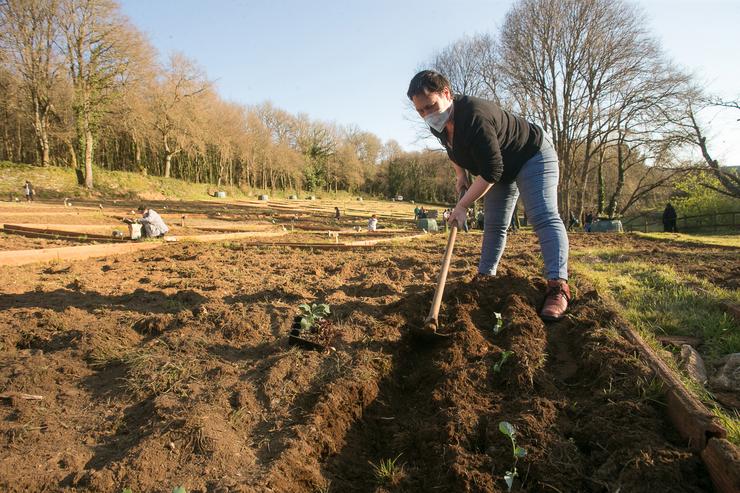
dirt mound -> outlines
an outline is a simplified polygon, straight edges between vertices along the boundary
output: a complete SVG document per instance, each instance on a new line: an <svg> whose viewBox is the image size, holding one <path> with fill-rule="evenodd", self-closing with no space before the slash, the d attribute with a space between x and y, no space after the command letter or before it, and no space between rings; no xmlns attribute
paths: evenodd
<svg viewBox="0 0 740 493"><path fill-rule="evenodd" d="M517 431L517 444L527 451L526 458L518 461L515 486L518 491L706 491L712 488L698 458L686 450L665 424L660 393L647 368L632 355L632 349L609 329L608 321L615 319L590 292L574 305L572 315L562 323L546 326L538 319L533 305L543 284L511 273L478 285L468 283L450 286L451 303L446 307L448 323L453 325L454 336L449 346L420 349L406 342L394 353L392 374L381 383L378 397L347 436L345 448L327 462L334 491L414 491L506 491L504 476L513 464L511 444L499 430L500 421L512 422ZM392 488L387 478L379 477L367 463L379 464L395 457L402 470ZM419 307L413 299L399 302L398 311L412 320ZM492 332L494 311L502 312L506 327L499 335ZM497 371L495 366L504 350L515 352Z"/></svg>

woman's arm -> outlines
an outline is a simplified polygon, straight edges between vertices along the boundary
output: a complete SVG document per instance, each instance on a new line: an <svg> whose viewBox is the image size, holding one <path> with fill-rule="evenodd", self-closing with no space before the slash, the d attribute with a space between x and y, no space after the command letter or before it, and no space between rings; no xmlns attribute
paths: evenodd
<svg viewBox="0 0 740 493"><path fill-rule="evenodd" d="M484 195L494 185L488 182L479 175L473 182L465 194L458 202L454 209L452 211L449 218L450 223L455 222L460 227L464 224L467 214L466 215L467 210L476 200Z"/></svg>
<svg viewBox="0 0 740 493"><path fill-rule="evenodd" d="M452 162L452 164L456 174L456 182L455 186L456 196L461 196L459 195L469 188L470 184L468 180L467 173L463 168L456 164L457 163Z"/></svg>
<svg viewBox="0 0 740 493"><path fill-rule="evenodd" d="M458 202L456 206L465 209L469 208L475 201L487 193L488 191L493 185L480 176L477 176L463 197Z"/></svg>
<svg viewBox="0 0 740 493"><path fill-rule="evenodd" d="M465 169L464 169L458 165L453 161L449 161L452 163L457 178L463 177L467 177Z"/></svg>

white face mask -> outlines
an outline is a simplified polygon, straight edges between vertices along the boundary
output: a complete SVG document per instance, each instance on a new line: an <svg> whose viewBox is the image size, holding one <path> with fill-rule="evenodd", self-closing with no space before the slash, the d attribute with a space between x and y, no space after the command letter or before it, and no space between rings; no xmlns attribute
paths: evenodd
<svg viewBox="0 0 740 493"><path fill-rule="evenodd" d="M424 119L427 124L436 131L441 133L450 117L452 108L452 104L451 102L447 109L433 114L427 115Z"/></svg>

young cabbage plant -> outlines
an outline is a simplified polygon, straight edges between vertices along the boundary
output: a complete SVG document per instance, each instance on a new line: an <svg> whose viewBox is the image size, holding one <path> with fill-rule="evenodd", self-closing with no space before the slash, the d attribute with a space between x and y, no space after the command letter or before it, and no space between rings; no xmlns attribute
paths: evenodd
<svg viewBox="0 0 740 493"><path fill-rule="evenodd" d="M509 493L512 489L514 480L518 475L516 466L519 459L525 457L527 453L524 448L517 446L515 438L516 430L513 425L505 421L499 422L499 430L510 439L512 446L513 462L511 470L506 472L504 479L507 485Z"/></svg>
<svg viewBox="0 0 740 493"><path fill-rule="evenodd" d="M495 321L492 331L494 335L498 334L503 330L504 326L503 319L500 313L496 312L493 313Z"/></svg>
<svg viewBox="0 0 740 493"><path fill-rule="evenodd" d="M504 351L501 355L501 359L493 365L493 371L497 373L499 373L500 372L503 365L514 352L512 351Z"/></svg>
<svg viewBox="0 0 740 493"><path fill-rule="evenodd" d="M312 304L302 304L298 306L301 311L301 329L305 331L309 329L330 314L330 308L328 304Z"/></svg>

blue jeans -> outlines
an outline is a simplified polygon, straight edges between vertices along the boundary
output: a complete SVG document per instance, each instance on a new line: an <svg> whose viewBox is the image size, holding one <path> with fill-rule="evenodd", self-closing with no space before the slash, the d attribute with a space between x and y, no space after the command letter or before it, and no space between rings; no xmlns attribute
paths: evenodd
<svg viewBox="0 0 740 493"><path fill-rule="evenodd" d="M547 135L543 140L540 151L525 163L513 183L508 184L498 183L491 187L484 197L484 230L481 257L478 270L482 274L495 275L506 244L507 232L515 205L520 194L522 198L527 218L538 238L544 262L544 273L547 279L568 279L568 256L569 244L565 227L558 213L557 188L559 177L558 157Z"/></svg>

